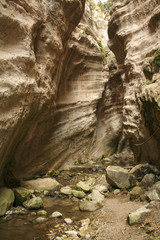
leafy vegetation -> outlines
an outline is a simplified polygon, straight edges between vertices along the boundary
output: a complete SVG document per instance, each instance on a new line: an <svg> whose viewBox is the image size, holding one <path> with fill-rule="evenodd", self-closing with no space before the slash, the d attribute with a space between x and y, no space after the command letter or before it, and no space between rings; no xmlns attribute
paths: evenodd
<svg viewBox="0 0 160 240"><path fill-rule="evenodd" d="M144 82L143 81L143 85L148 85L152 83L152 81L148 80Z"/></svg>
<svg viewBox="0 0 160 240"><path fill-rule="evenodd" d="M107 55L101 42L102 41L97 41L98 44L102 53L104 60L106 60Z"/></svg>
<svg viewBox="0 0 160 240"><path fill-rule="evenodd" d="M109 0L105 2L104 3L100 1L99 1L97 5L98 5L102 12L106 14L111 8L113 4L113 1L115 0Z"/></svg>
<svg viewBox="0 0 160 240"><path fill-rule="evenodd" d="M151 63L159 67L160 67L160 49L157 49L153 55L152 59L150 61Z"/></svg>

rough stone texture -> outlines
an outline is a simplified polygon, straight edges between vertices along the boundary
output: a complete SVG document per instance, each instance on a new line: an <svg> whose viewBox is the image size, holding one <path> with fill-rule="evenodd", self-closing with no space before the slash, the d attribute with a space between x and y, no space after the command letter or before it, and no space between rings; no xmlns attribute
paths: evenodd
<svg viewBox="0 0 160 240"><path fill-rule="evenodd" d="M153 201L154 200L160 200L160 181L158 181L158 182L154 184L148 192L147 195L149 199L149 200Z"/></svg>
<svg viewBox="0 0 160 240"><path fill-rule="evenodd" d="M128 222L130 225L142 223L145 217L146 216L152 211L144 207L142 207L136 210L136 211L129 214L128 218Z"/></svg>
<svg viewBox="0 0 160 240"><path fill-rule="evenodd" d="M132 187L135 186L136 182L135 177L129 173L126 169L116 166L108 166L106 169L106 178L108 183L112 186L120 188Z"/></svg>
<svg viewBox="0 0 160 240"><path fill-rule="evenodd" d="M30 198L31 194L31 193L28 189L20 187L19 188L15 188L14 191L15 197L15 201L17 205L20 205L29 198Z"/></svg>
<svg viewBox="0 0 160 240"><path fill-rule="evenodd" d="M43 202L41 198L42 197L35 197L31 199L24 202L23 201L23 206L27 209L38 209L42 207L43 207Z"/></svg>
<svg viewBox="0 0 160 240"><path fill-rule="evenodd" d="M0 216L2 216L9 210L13 203L15 198L14 195L13 191L11 189L5 188L1 188L0 191Z"/></svg>
<svg viewBox="0 0 160 240"><path fill-rule="evenodd" d="M0 26L0 76L1 80L0 89L0 97L1 101L0 108L0 174L1 177L4 171L4 180L7 185L15 185L13 179L20 179L32 176L35 172L44 171L51 163L53 159L49 158L47 148L50 139L54 130L53 122L57 119L58 115L53 117L54 111L56 105L59 86L62 80L64 81L64 76L69 76L73 69L66 61L69 61L67 42L73 31L81 19L84 9L84 0L71 0L56 1L38 0L10 1L2 0L0 3ZM71 72L67 74L65 70L70 66Z"/></svg>
<svg viewBox="0 0 160 240"><path fill-rule="evenodd" d="M0 174L5 182L0 181L2 185L17 186L19 180L32 178L35 174L43 173L50 169L58 167L63 163L73 162L79 156L89 153L93 155L104 153L106 145L101 148L95 153L93 146L101 145L104 139L101 138L100 131L96 132L99 103L103 93L107 79L104 60L100 48L96 42L100 39L97 29L97 25L92 18L92 15L87 4L84 16L80 24L78 25L82 17L84 10L84 0L72 0L54 1L48 0L10 1L4 0L0 2L0 23L1 27L0 34L0 76L1 80L0 91L1 104L0 109L1 116L0 121ZM116 133L119 123L117 119Z"/></svg>
<svg viewBox="0 0 160 240"><path fill-rule="evenodd" d="M81 211L87 211L92 212L97 210L98 209L103 207L102 203L95 202L91 201L83 201L81 202L79 207Z"/></svg>
<svg viewBox="0 0 160 240"><path fill-rule="evenodd" d="M49 189L56 189L59 185L60 187L60 183L58 183L55 179L49 178L44 178L40 179L41 178L34 180L23 181L21 182L21 186L24 187L32 189L44 189L42 190L46 189L44 190Z"/></svg>
<svg viewBox="0 0 160 240"><path fill-rule="evenodd" d="M158 173L158 169L154 166L147 164L139 164L137 165L131 169L130 173L134 175L136 178L136 179L141 180L146 174L153 173L155 174Z"/></svg>
<svg viewBox="0 0 160 240"><path fill-rule="evenodd" d="M122 121L123 129L123 134L129 139L135 158L136 162L146 162L153 163L160 166L160 133L159 129L160 121L160 100L159 96L160 90L160 74L159 67L152 63L153 55L157 49L160 49L160 43L159 39L160 31L160 4L158 0L146 0L148 1L140 0L125 1L116 0L114 4L108 32L109 36L109 46L115 55L118 63L120 78L122 81L122 91L119 93L123 92L123 105L120 111L123 111ZM154 135L149 141L145 142L153 133ZM119 82L117 77L117 86L119 86Z"/></svg>

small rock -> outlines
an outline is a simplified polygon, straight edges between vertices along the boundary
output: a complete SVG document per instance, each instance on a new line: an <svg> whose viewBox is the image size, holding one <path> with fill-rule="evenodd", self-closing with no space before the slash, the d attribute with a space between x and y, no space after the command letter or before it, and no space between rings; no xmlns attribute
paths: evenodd
<svg viewBox="0 0 160 240"><path fill-rule="evenodd" d="M74 202L78 202L80 200L78 198L74 197L72 197L72 201Z"/></svg>
<svg viewBox="0 0 160 240"><path fill-rule="evenodd" d="M27 209L38 209L42 207L43 207L43 202L41 198L42 197L37 197L33 198L24 202L23 201L23 206Z"/></svg>
<svg viewBox="0 0 160 240"><path fill-rule="evenodd" d="M105 186L101 185L97 185L93 188L103 194L104 193L108 192L108 188Z"/></svg>
<svg viewBox="0 0 160 240"><path fill-rule="evenodd" d="M90 239L91 237L91 235L90 234L86 234L85 239Z"/></svg>
<svg viewBox="0 0 160 240"><path fill-rule="evenodd" d="M154 174L150 173L152 174L147 174L145 175L140 183L140 186L143 186L147 188L152 186L158 179L157 178Z"/></svg>
<svg viewBox="0 0 160 240"><path fill-rule="evenodd" d="M65 218L64 220L67 224L71 224L73 221L69 218Z"/></svg>
<svg viewBox="0 0 160 240"><path fill-rule="evenodd" d="M137 199L138 198L145 193L145 190L140 187L137 186L133 188L130 193L130 199L133 200Z"/></svg>
<svg viewBox="0 0 160 240"><path fill-rule="evenodd" d="M108 183L112 186L120 188L124 188L131 187L135 186L136 182L135 178L125 169L122 168L118 166L108 166L106 170L106 178Z"/></svg>
<svg viewBox="0 0 160 240"><path fill-rule="evenodd" d="M89 192L90 190L90 186L84 182L82 181L81 181L77 183L76 186L77 188L85 192Z"/></svg>
<svg viewBox="0 0 160 240"><path fill-rule="evenodd" d="M57 211L55 211L55 213L54 211L50 217L52 218L55 218L62 217L62 213L61 213Z"/></svg>
<svg viewBox="0 0 160 240"><path fill-rule="evenodd" d="M49 196L50 193L48 193L50 192L46 190L43 192L44 196Z"/></svg>
<svg viewBox="0 0 160 240"><path fill-rule="evenodd" d="M119 193L121 192L120 189L116 189L113 191L114 195L120 194Z"/></svg>
<svg viewBox="0 0 160 240"><path fill-rule="evenodd" d="M72 189L68 186L64 186L66 187L62 187L60 190L61 193L67 195L71 195L72 193Z"/></svg>
<svg viewBox="0 0 160 240"><path fill-rule="evenodd" d="M36 212L31 212L30 215L32 216L36 216L37 215Z"/></svg>
<svg viewBox="0 0 160 240"><path fill-rule="evenodd" d="M87 185L91 186L95 184L95 178L93 178L89 177L85 182Z"/></svg>
<svg viewBox="0 0 160 240"><path fill-rule="evenodd" d="M78 233L75 231L66 231L65 233L70 236L76 237Z"/></svg>
<svg viewBox="0 0 160 240"><path fill-rule="evenodd" d="M103 207L104 206L100 203L98 203L91 201L84 201L80 203L80 207L79 207L81 211L88 211L92 212L97 210L98 209Z"/></svg>
<svg viewBox="0 0 160 240"><path fill-rule="evenodd" d="M128 217L128 222L130 225L134 224L141 223L146 215L147 215L152 211L144 207L142 207L140 208L134 212L130 213Z"/></svg>
<svg viewBox="0 0 160 240"><path fill-rule="evenodd" d="M83 198L87 195L82 191L80 191L72 190L72 194L77 198Z"/></svg>
<svg viewBox="0 0 160 240"><path fill-rule="evenodd" d="M44 217L38 217L35 221L35 223L42 223L47 221L48 219Z"/></svg>
<svg viewBox="0 0 160 240"><path fill-rule="evenodd" d="M88 226L90 223L90 219L88 218L86 219L84 219L80 221L81 223L82 228L84 226Z"/></svg>
<svg viewBox="0 0 160 240"><path fill-rule="evenodd" d="M47 212L45 210L41 210L37 212L37 215L43 216L47 216Z"/></svg>

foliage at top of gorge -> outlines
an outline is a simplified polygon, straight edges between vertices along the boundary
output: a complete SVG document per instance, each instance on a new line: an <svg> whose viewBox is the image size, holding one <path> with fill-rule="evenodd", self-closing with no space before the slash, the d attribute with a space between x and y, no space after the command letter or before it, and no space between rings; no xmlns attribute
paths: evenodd
<svg viewBox="0 0 160 240"><path fill-rule="evenodd" d="M90 8L94 11L97 11L100 16L103 16L103 14L105 18L108 18L109 16L110 11L112 7L114 0L101 0L103 1L99 0L89 0L89 4Z"/></svg>

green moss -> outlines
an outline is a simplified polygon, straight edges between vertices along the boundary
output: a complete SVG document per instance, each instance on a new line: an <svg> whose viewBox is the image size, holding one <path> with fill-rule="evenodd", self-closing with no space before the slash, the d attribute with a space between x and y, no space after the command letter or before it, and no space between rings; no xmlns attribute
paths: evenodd
<svg viewBox="0 0 160 240"><path fill-rule="evenodd" d="M157 49L154 53L151 60L150 61L151 64L154 68L154 72L159 72L160 64L160 49Z"/></svg>
<svg viewBox="0 0 160 240"><path fill-rule="evenodd" d="M153 82L150 80L148 80L144 82L143 83L144 86L147 85L151 84Z"/></svg>
<svg viewBox="0 0 160 240"><path fill-rule="evenodd" d="M105 61L107 56L107 55L101 42L102 41L97 41L97 43L99 46L102 53L102 55Z"/></svg>

